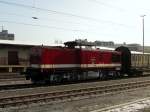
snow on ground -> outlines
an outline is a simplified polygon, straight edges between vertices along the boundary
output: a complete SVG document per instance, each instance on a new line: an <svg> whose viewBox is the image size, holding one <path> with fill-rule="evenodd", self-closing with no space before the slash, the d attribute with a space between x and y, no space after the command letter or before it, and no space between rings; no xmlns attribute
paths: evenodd
<svg viewBox="0 0 150 112"><path fill-rule="evenodd" d="M141 101L136 102L134 103L130 103L126 105L112 109L105 111L102 112L138 112L142 109L150 107L150 100L148 97L148 99Z"/></svg>

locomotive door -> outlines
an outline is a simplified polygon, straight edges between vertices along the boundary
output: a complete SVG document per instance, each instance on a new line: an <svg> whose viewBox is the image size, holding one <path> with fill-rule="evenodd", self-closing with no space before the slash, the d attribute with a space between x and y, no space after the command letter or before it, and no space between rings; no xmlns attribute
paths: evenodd
<svg viewBox="0 0 150 112"><path fill-rule="evenodd" d="M81 49L77 49L75 55L76 55L75 59L76 58L75 60L77 61L75 61L79 68L81 65Z"/></svg>
<svg viewBox="0 0 150 112"><path fill-rule="evenodd" d="M18 65L19 64L18 60L19 62L18 56L18 52L16 51L8 51L8 65Z"/></svg>

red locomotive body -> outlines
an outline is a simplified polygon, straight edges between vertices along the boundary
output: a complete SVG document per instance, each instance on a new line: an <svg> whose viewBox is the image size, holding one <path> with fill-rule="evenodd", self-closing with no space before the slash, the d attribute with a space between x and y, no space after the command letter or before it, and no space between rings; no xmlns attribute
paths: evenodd
<svg viewBox="0 0 150 112"><path fill-rule="evenodd" d="M30 65L31 67L27 69L28 74L27 77L32 79L31 80L35 82L38 81L45 81L52 82L54 81L59 82L65 80L71 81L74 80L82 80L86 79L89 71L94 71L98 73L100 77L103 77L110 74L113 75L119 74L120 66L121 68L121 63L120 59L122 54L116 51L102 51L98 49L84 49L78 48L58 47L45 47L41 46L43 47L36 47L32 48L30 58Z"/></svg>
<svg viewBox="0 0 150 112"><path fill-rule="evenodd" d="M118 68L118 70L121 66L120 61L120 55L122 55L118 52L113 51L112 53L112 51L108 51L94 50L82 50L81 55L81 68L85 68L90 69L90 68L97 69L111 69L111 68L113 69ZM114 60L115 57L115 62Z"/></svg>
<svg viewBox="0 0 150 112"><path fill-rule="evenodd" d="M80 63L80 58L79 60L80 56L79 57L80 53L80 50L78 49L74 49L62 48L64 47L60 48L56 48L58 47L53 48L49 47L51 48L44 47L40 48L41 49L35 47L31 49L33 50L32 51L31 58L34 57L36 57L33 55L35 55L33 51L35 51L39 49L39 53L40 52L38 56L40 58L36 58L37 60L33 62L32 59L31 60L31 67L36 68L49 69L53 70L54 69L67 69L79 67Z"/></svg>

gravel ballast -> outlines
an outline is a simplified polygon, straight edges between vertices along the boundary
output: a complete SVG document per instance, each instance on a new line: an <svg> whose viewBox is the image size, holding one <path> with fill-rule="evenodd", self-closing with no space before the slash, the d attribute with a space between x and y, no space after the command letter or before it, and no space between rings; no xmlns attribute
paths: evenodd
<svg viewBox="0 0 150 112"><path fill-rule="evenodd" d="M20 107L14 107L2 109L0 109L0 112L88 112L111 106L125 103L133 101L147 97L150 97L150 87L146 87L142 88L136 89L129 91L123 92L109 95L109 94L102 95L101 97L86 99L75 101L62 103L56 104L46 104L42 103L40 104L36 104ZM59 86L54 89L54 87L48 87L50 88L56 90L56 89L61 88L65 86ZM108 84L113 82L109 81L103 81L105 82L101 82L101 84L107 83ZM118 80L113 80L116 82L114 83L119 83ZM82 85L81 83L80 87L86 86L84 84ZM149 77L147 78L145 77L146 80L150 79ZM40 88L38 88L40 92L40 89L42 92L42 89ZM133 80L132 78L130 81L134 81ZM26 89L22 91L25 92ZM140 79L141 80L139 81L143 80L145 79ZM126 80L122 81L125 82L126 82ZM15 92L18 94L20 94L16 92L18 91ZM138 79L136 79L136 80L140 80ZM32 91L31 88L30 90ZM0 94L2 94L1 92ZM8 92L7 94L9 94ZM135 78L134 80L135 81ZM96 87L96 84L95 85Z"/></svg>

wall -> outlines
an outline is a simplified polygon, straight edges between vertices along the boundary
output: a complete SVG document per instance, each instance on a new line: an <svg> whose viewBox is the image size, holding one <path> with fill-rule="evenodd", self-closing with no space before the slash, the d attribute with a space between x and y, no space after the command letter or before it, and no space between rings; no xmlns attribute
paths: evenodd
<svg viewBox="0 0 150 112"><path fill-rule="evenodd" d="M28 65L29 63L29 53L30 47L26 47L16 46L3 46L2 48L1 46L0 53L0 65L8 65L8 52L11 51L17 51L18 53L18 59L19 63L17 64L22 65Z"/></svg>

